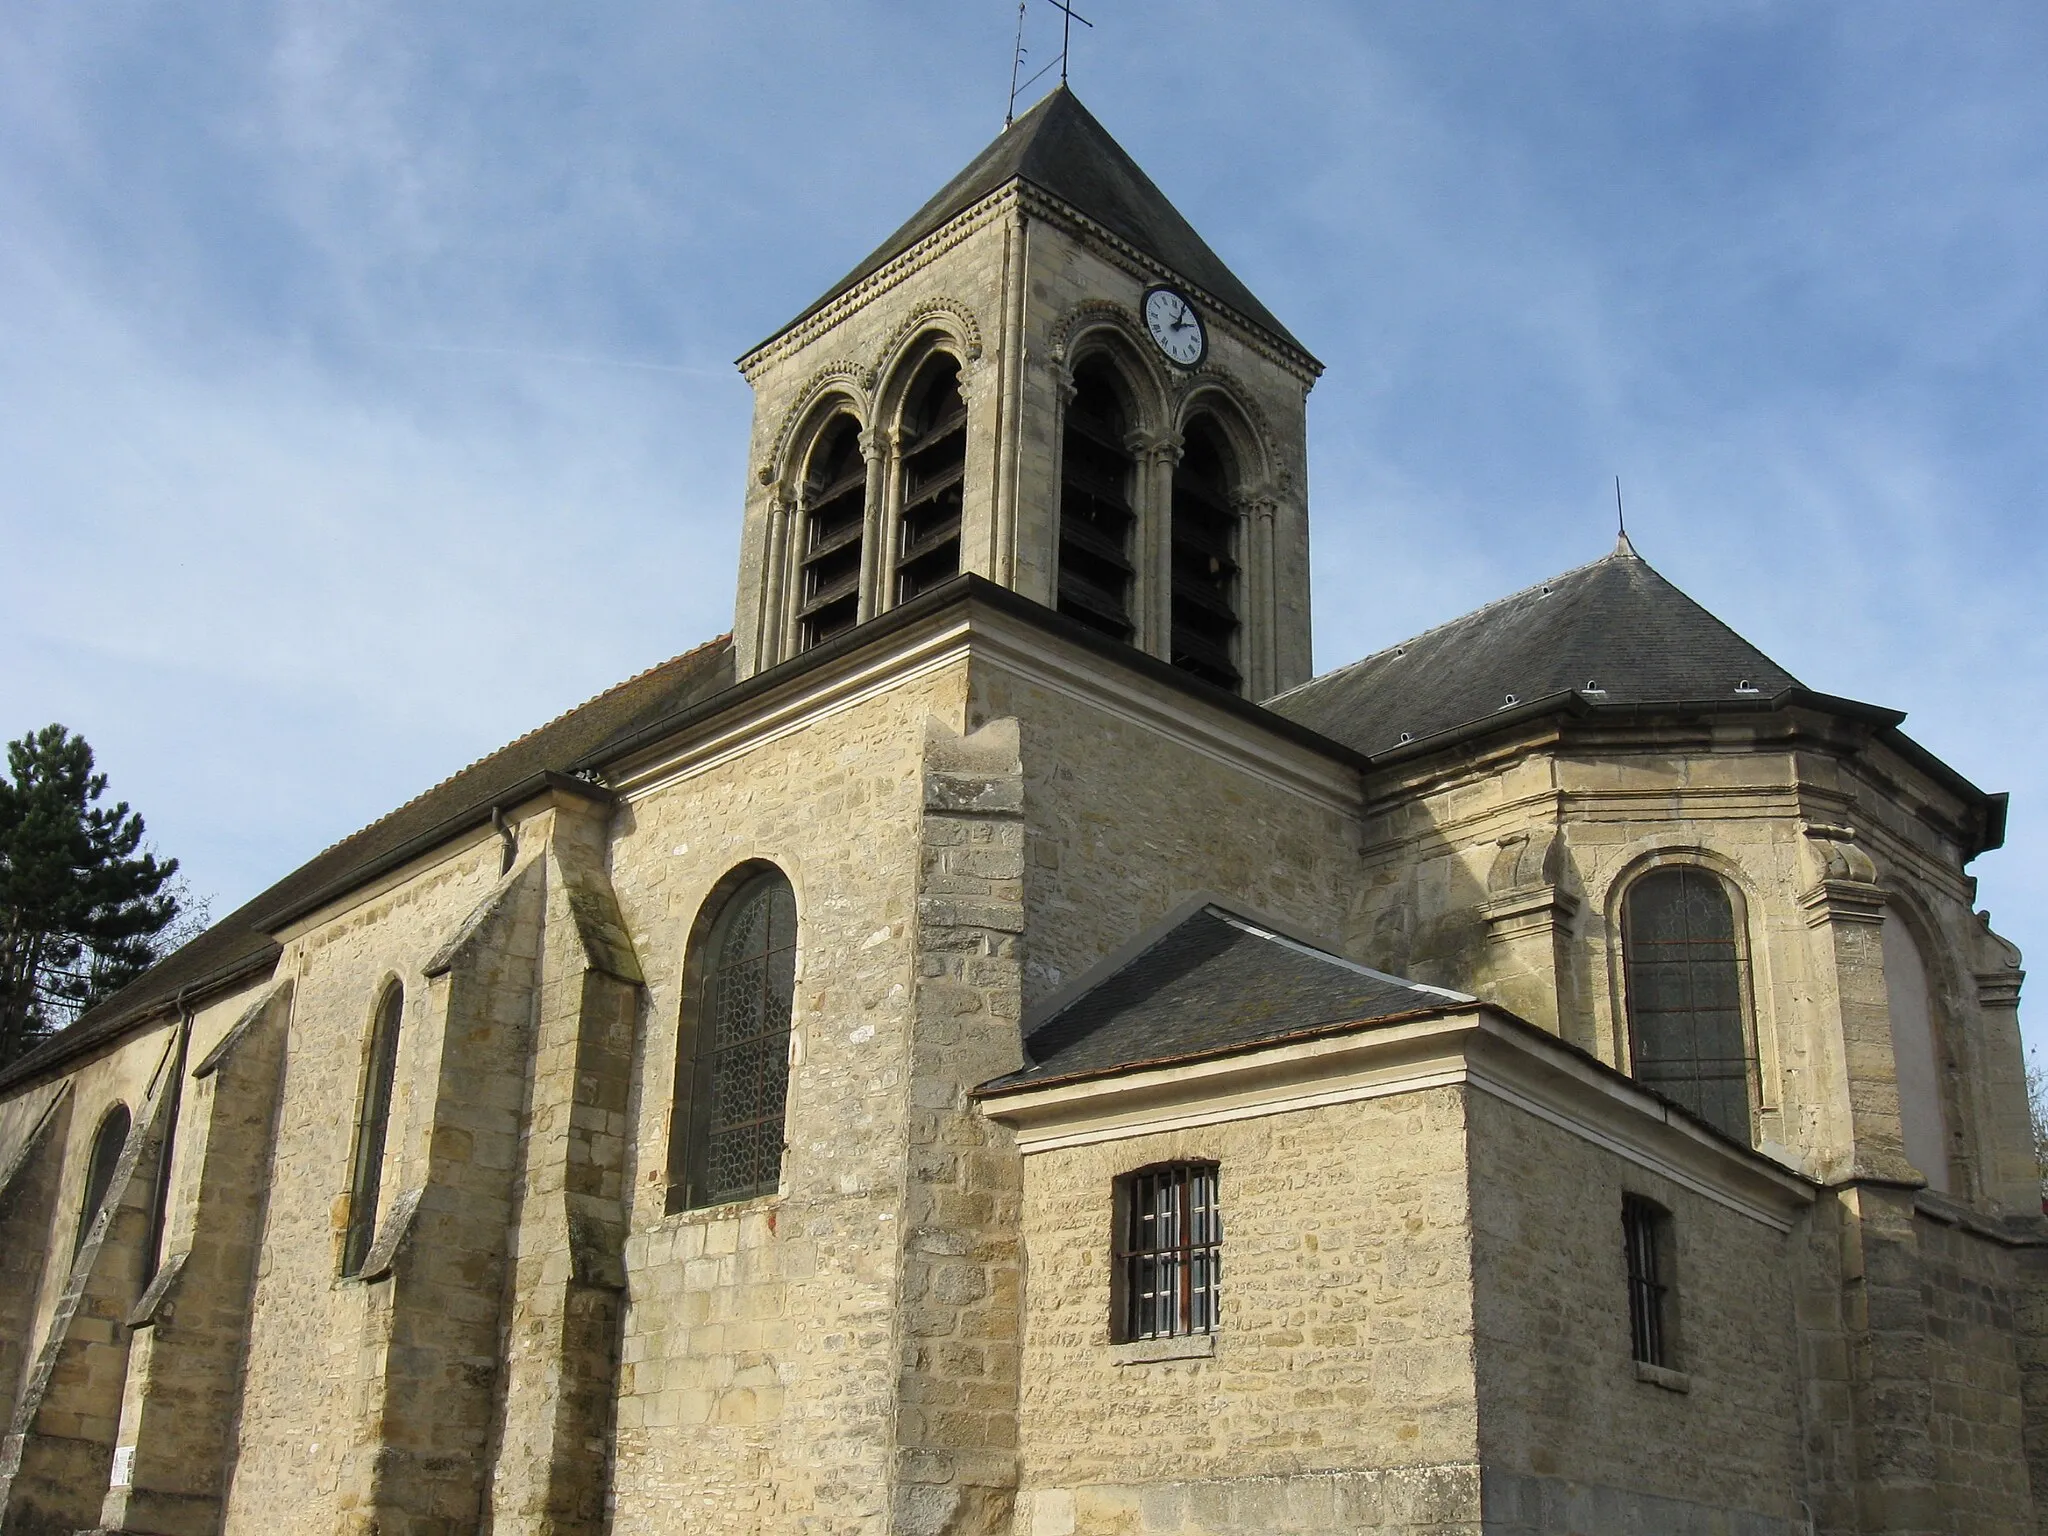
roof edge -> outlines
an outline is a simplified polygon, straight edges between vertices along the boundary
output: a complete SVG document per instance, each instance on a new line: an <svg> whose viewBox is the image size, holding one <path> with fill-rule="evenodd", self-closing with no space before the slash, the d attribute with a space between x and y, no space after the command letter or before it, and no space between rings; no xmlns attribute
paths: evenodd
<svg viewBox="0 0 2048 1536"><path fill-rule="evenodd" d="M66 1066L98 1050L120 1045L157 1018L177 1015L200 1001L218 996L249 976L275 968L283 947L273 942L267 949L217 969L180 988L168 998L160 998L140 1007L131 1015L110 1021L106 1032L83 1035L73 1042L66 1039L77 1026L69 1026L0 1071L0 1095L33 1085L51 1070Z"/></svg>

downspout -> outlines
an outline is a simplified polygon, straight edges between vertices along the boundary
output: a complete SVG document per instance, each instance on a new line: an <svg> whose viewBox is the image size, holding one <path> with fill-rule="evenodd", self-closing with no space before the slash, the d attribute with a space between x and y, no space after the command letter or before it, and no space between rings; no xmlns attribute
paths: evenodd
<svg viewBox="0 0 2048 1536"><path fill-rule="evenodd" d="M491 825L503 843L500 872L501 878L510 872L516 859L518 848L516 833L504 817L501 809L494 805L490 813Z"/></svg>

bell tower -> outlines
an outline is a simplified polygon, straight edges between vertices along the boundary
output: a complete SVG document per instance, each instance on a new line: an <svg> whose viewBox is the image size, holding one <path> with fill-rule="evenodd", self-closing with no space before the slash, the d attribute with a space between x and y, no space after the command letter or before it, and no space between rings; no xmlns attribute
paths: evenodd
<svg viewBox="0 0 2048 1536"><path fill-rule="evenodd" d="M974 572L1234 693L1262 700L1311 676L1304 404L1321 366L1235 276L1064 85L1016 121L852 273L738 364L756 393L734 641L741 678L793 657L964 572Z"/></svg>

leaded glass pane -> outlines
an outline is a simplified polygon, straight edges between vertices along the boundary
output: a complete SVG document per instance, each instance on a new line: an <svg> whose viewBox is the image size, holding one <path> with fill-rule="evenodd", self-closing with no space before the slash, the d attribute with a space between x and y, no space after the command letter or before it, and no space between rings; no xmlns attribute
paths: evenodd
<svg viewBox="0 0 2048 1536"><path fill-rule="evenodd" d="M692 1207L723 1203L773 1191L779 1183L783 1149L790 1024L793 1004L796 928L795 905L789 885L778 873L756 878L734 895L712 934L696 1027L695 1059L691 1082L685 1202Z"/></svg>
<svg viewBox="0 0 2048 1536"><path fill-rule="evenodd" d="M1625 963L1634 1076L1729 1135L1745 1142L1750 1138L1749 1084L1751 1069L1743 1018L1745 982L1731 904L1719 881L1704 870L1681 865L1651 873L1630 888L1625 911Z"/></svg>

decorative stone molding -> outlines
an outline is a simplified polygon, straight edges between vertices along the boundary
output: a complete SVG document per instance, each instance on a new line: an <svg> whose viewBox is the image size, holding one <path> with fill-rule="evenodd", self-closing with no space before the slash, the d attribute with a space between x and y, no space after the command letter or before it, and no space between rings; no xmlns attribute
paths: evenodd
<svg viewBox="0 0 2048 1536"><path fill-rule="evenodd" d="M793 440L812 416L820 401L835 390L844 393L864 419L876 378L874 370L853 360L840 359L827 363L812 373L798 392L794 403L785 416L773 449L767 460L757 470L757 480L765 486L774 484L786 471Z"/></svg>
<svg viewBox="0 0 2048 1536"><path fill-rule="evenodd" d="M1844 826L1810 825L1804 829L1807 838L1806 863L1815 883L1796 898L1807 913L1807 925L1815 927L1830 921L1881 923L1888 895L1878 881L1874 861L1857 843L1855 830Z"/></svg>
<svg viewBox="0 0 2048 1536"><path fill-rule="evenodd" d="M1571 920L1580 908L1579 897L1563 888L1564 840L1555 828L1532 834L1524 830L1501 835L1487 881L1487 896L1480 909L1493 937L1503 940L1539 933L1550 934Z"/></svg>
<svg viewBox="0 0 2048 1536"><path fill-rule="evenodd" d="M1234 411L1241 419L1239 424L1250 439L1259 460L1255 473L1252 466L1244 466L1247 481L1263 481L1275 478L1276 440L1270 422L1253 393L1229 370L1206 361L1188 378L1174 402L1174 421L1184 430L1191 412L1201 407L1204 394L1217 395L1229 410L1211 410L1229 430L1229 414Z"/></svg>
<svg viewBox="0 0 2048 1536"><path fill-rule="evenodd" d="M1050 335L1049 355L1054 363L1063 365L1068 362L1073 345L1078 336L1090 330L1105 328L1113 329L1124 339L1138 347L1147 340L1138 320L1126 306L1111 300L1091 300L1074 306L1055 323Z"/></svg>
<svg viewBox="0 0 2048 1536"><path fill-rule="evenodd" d="M899 363L904 347L921 332L934 331L945 335L959 345L964 365L977 362L984 352L980 325L966 303L949 297L939 297L920 302L912 308L878 351L871 377L887 377Z"/></svg>

